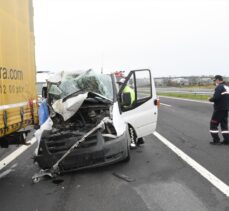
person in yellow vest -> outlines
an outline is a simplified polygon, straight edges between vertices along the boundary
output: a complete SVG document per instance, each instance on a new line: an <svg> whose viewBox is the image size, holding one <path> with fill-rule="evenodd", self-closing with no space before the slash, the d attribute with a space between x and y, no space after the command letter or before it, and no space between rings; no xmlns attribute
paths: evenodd
<svg viewBox="0 0 229 211"><path fill-rule="evenodd" d="M123 93L130 93L131 99L131 105L130 106L133 104L136 99L135 91L129 86L127 84L123 90ZM118 82L118 83L121 87L124 83L125 81L125 78L121 78Z"/></svg>

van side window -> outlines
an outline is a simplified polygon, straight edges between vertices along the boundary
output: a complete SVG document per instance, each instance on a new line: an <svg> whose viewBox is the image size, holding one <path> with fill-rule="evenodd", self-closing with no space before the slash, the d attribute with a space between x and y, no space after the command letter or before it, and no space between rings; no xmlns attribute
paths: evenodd
<svg viewBox="0 0 229 211"><path fill-rule="evenodd" d="M119 99L123 99L121 101L129 102L128 106L124 103L120 103L124 106L122 106L122 111L126 111L131 110L139 106L147 101L152 98L152 91L151 74L149 70L134 70L136 71L131 71L127 77L125 84L121 87L119 95L120 95ZM131 98L127 101L126 98ZM129 96L126 95L129 93Z"/></svg>
<svg viewBox="0 0 229 211"><path fill-rule="evenodd" d="M150 92L152 91L150 77L150 72L148 70L144 70L142 71L136 71L135 73L137 92L137 100L140 100L151 97L152 93Z"/></svg>

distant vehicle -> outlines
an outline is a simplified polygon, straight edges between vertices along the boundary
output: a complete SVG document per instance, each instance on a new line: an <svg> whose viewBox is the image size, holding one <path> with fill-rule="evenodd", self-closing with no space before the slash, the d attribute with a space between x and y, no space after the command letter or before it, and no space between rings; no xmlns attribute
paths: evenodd
<svg viewBox="0 0 229 211"><path fill-rule="evenodd" d="M37 71L36 74L36 86L38 102L38 106L40 106L41 103L44 98L43 97L45 94L46 96L47 88L47 79L50 78L53 74L52 72L48 71Z"/></svg>
<svg viewBox="0 0 229 211"><path fill-rule="evenodd" d="M120 87L114 74L106 75L97 73L91 70L85 72L80 74L74 73L66 73L62 74L61 80L53 82L49 80L48 85L47 100L50 113L50 118L42 125L40 130L36 134L39 143L34 158L39 165L46 172L45 174L50 176L49 168L52 173L58 173L93 167L101 166L124 160L129 160L130 156L129 152L131 140L136 142L139 139L154 132L156 128L158 111L157 104L158 103L153 79L150 70L140 70L130 71L129 75L125 78L125 82ZM135 94L135 98L132 104L130 93L124 93L123 90L128 84L133 89ZM41 171L41 175L43 175L44 171ZM39 176L35 176L36 181Z"/></svg>
<svg viewBox="0 0 229 211"><path fill-rule="evenodd" d="M37 109L37 97L35 83L36 78L35 63L34 37L33 22L33 11L32 0L15 1L9 0L0 2L0 18L1 22L0 33L0 145L6 147L10 144L20 144L25 142L25 135L28 131L24 129L25 127L33 124L37 124L38 120Z"/></svg>
<svg viewBox="0 0 229 211"><path fill-rule="evenodd" d="M47 87L47 83L46 81L50 76L51 73L48 71L37 71L36 74L36 84L37 94L40 96L42 96L42 91L43 87Z"/></svg>

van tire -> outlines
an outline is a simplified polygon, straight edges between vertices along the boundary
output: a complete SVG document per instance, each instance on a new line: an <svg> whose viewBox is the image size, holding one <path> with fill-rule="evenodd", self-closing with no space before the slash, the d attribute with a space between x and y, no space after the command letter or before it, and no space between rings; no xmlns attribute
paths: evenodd
<svg viewBox="0 0 229 211"><path fill-rule="evenodd" d="M137 146L137 137L135 132L133 128L134 127L129 126L129 133L131 142L134 142Z"/></svg>
<svg viewBox="0 0 229 211"><path fill-rule="evenodd" d="M129 162L130 160L130 144L131 140L129 130L129 126L128 129L127 137L128 137L127 144L126 148L127 146L126 150L127 154L126 158L125 158L120 162Z"/></svg>
<svg viewBox="0 0 229 211"><path fill-rule="evenodd" d="M121 161L124 162L129 162L130 160L130 147L128 143L127 148L127 157L123 160Z"/></svg>

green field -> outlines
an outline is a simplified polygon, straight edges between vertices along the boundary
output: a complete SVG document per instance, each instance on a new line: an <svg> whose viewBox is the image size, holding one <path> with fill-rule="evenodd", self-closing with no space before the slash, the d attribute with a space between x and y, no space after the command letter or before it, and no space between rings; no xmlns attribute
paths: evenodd
<svg viewBox="0 0 229 211"><path fill-rule="evenodd" d="M163 93L165 92L158 92L157 95L162 96L167 96L172 97L183 98L187 99L202 100L207 101L209 97L209 95L204 95L189 93L177 93L171 92L165 93L167 92Z"/></svg>

